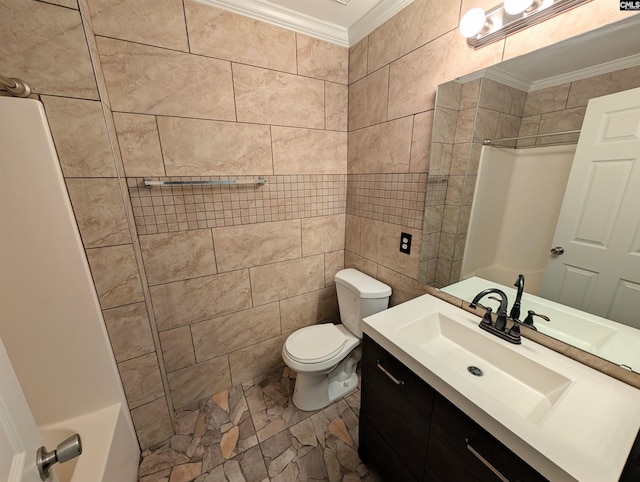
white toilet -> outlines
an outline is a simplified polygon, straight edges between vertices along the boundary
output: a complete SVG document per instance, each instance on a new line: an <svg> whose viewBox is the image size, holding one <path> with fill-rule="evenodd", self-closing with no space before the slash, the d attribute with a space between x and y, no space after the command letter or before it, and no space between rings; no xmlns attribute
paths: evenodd
<svg viewBox="0 0 640 482"><path fill-rule="evenodd" d="M346 395L357 388L358 382L356 367L361 357L362 319L386 309L391 295L391 288L383 283L357 270L350 268L336 273L335 278L339 308L342 324L335 325L330 323L314 325L297 330L288 337L283 347L282 356L287 366L297 372L293 400L294 405L302 410L309 411L324 408L337 399Z"/></svg>

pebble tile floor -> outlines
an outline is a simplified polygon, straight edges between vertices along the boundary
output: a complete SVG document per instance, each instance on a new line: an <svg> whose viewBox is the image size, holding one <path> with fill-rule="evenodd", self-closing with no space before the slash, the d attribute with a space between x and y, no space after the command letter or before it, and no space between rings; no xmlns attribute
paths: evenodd
<svg viewBox="0 0 640 482"><path fill-rule="evenodd" d="M351 482L382 482L380 476L361 462L357 453L360 394L359 389L322 410L307 413L296 408L291 401L296 374L285 367L271 374L214 395L177 411L177 433L162 446L152 451L145 451L139 468L139 482L285 482L308 481Z"/></svg>

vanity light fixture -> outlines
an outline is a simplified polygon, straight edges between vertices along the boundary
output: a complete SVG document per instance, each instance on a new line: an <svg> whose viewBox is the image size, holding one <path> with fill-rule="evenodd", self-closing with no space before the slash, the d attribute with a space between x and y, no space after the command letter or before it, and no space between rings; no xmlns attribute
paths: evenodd
<svg viewBox="0 0 640 482"><path fill-rule="evenodd" d="M592 0L507 0L485 12L480 8L472 8L461 19L459 28L461 34L467 38L467 43L475 49L479 48L501 39L511 34L546 20L577 6L586 3Z"/></svg>

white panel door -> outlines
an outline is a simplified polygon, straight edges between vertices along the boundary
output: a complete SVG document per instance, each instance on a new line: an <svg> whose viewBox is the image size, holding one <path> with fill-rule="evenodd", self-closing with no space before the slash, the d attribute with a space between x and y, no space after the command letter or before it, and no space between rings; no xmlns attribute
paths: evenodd
<svg viewBox="0 0 640 482"><path fill-rule="evenodd" d="M4 347L0 340L0 480L11 482L42 482L36 466L36 450L43 445L40 434ZM47 480L52 482L57 480L52 471L50 476Z"/></svg>
<svg viewBox="0 0 640 482"><path fill-rule="evenodd" d="M638 313L640 313L640 88L590 100L588 105L552 246L563 248L564 254L550 256L541 291L542 296L567 305L640 328Z"/></svg>

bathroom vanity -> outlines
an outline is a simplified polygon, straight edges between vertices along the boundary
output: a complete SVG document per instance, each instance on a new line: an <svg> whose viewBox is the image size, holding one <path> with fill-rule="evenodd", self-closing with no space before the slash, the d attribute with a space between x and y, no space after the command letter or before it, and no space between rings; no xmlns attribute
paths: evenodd
<svg viewBox="0 0 640 482"><path fill-rule="evenodd" d="M638 480L638 460L640 444L634 443L640 427L640 391L526 339L519 345L512 345L480 329L478 317L429 295L425 295L365 319L363 347L359 453L363 461L375 467L386 480L427 481L562 481L597 482Z"/></svg>

